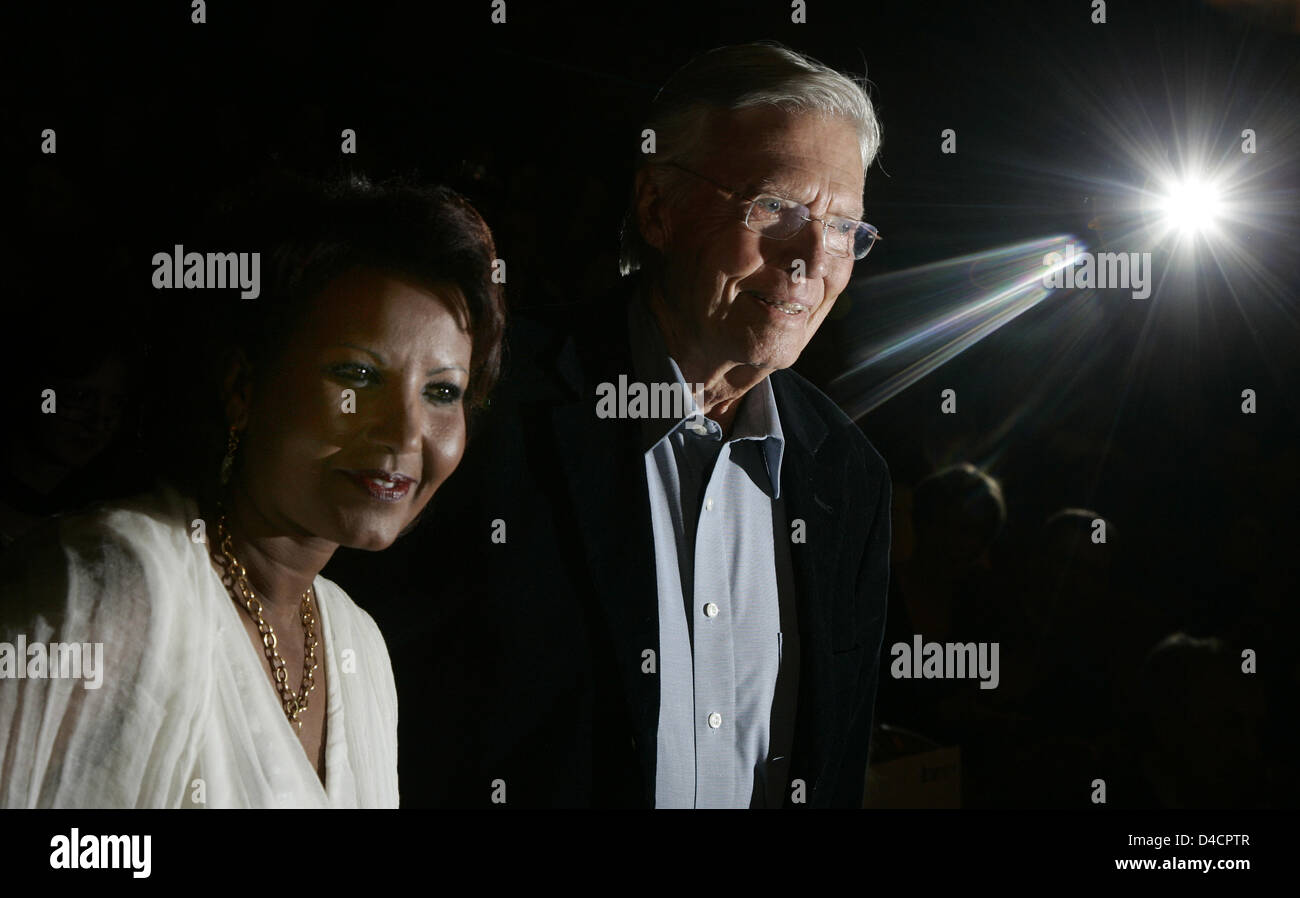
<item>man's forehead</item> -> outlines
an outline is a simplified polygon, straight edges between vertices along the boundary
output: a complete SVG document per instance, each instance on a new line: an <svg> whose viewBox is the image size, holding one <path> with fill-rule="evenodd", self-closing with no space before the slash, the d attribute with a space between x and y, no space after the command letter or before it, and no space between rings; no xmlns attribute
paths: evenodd
<svg viewBox="0 0 1300 898"><path fill-rule="evenodd" d="M712 124L710 145L718 163L736 183L752 189L795 192L821 189L828 182L840 201L857 202L861 197L864 181L858 136L853 126L845 119L788 111L772 107L758 107L719 114Z"/></svg>

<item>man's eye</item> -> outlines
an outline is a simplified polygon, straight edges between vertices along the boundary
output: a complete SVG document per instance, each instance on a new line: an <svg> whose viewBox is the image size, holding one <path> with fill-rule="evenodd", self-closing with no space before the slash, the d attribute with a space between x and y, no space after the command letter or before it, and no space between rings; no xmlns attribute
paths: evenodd
<svg viewBox="0 0 1300 898"><path fill-rule="evenodd" d="M459 401L462 395L461 389L453 383L433 384L426 388L425 395L430 401L439 404L450 404Z"/></svg>
<svg viewBox="0 0 1300 898"><path fill-rule="evenodd" d="M353 364L341 364L333 366L330 370L331 374L341 379L360 384L368 384L377 381L377 375L374 370L363 365Z"/></svg>
<svg viewBox="0 0 1300 898"><path fill-rule="evenodd" d="M765 214L775 215L781 212L783 205L782 201L773 197L761 197L754 202L758 210Z"/></svg>

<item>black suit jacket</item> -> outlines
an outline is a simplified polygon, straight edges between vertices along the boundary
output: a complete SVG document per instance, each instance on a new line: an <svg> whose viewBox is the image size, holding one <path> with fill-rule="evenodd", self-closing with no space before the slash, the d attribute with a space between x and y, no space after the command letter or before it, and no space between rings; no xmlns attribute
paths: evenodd
<svg viewBox="0 0 1300 898"><path fill-rule="evenodd" d="M343 554L325 571L374 613L389 643L399 690L402 805L487 806L504 795L506 806L654 806L659 676L645 672L648 649L659 655L654 546L638 420L596 418L596 385L632 375L624 289L604 302L543 326L519 320L512 327L508 370L458 469L436 496L420 527L383 554ZM789 777L804 782L802 807L860 807L868 756L888 586L890 482L886 464L859 430L830 400L794 372L778 371L771 378L786 443L781 475L789 522L804 521L805 541L791 544L800 644L798 703Z"/></svg>

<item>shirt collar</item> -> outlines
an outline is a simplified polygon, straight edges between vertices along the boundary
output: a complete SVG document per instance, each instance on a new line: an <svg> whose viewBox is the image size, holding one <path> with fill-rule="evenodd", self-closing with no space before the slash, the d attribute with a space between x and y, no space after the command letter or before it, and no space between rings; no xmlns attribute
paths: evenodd
<svg viewBox="0 0 1300 898"><path fill-rule="evenodd" d="M660 442L679 430L690 430L688 438L723 440L721 426L701 414L678 364L669 354L658 323L642 297L638 295L628 305L628 324L634 376L643 383L675 383L690 397L686 415L681 418L647 418L642 421L643 450L649 452ZM741 399L728 443L744 440L759 440L770 483L772 498L780 497L780 478L785 442L770 377L765 377Z"/></svg>

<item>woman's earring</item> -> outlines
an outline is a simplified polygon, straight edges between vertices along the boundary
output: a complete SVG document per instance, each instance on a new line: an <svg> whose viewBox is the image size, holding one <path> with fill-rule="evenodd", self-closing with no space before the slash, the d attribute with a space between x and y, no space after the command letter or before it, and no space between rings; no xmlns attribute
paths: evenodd
<svg viewBox="0 0 1300 898"><path fill-rule="evenodd" d="M226 453L222 461L220 471L220 481L222 486L228 485L230 479L236 452L239 442L239 432L237 428L233 426L229 430L228 444Z"/></svg>

